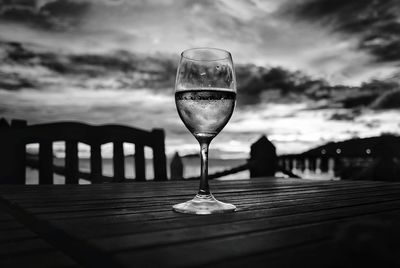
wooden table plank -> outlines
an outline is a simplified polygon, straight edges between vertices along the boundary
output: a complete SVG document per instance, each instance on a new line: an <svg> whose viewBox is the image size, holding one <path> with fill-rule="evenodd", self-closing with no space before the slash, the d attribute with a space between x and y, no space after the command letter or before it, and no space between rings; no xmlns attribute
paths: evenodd
<svg viewBox="0 0 400 268"><path fill-rule="evenodd" d="M200 266L207 265L210 263L224 261L231 258L238 258L253 254L259 254L264 252L280 250L287 247L325 240L332 238L332 230L335 230L340 223L347 223L349 219L333 220L329 221L303 225L297 225L293 227L276 229L269 231L255 232L215 239L203 240L197 240L191 243L181 243L173 246L153 247L142 250L125 250L113 255L125 266L134 261L140 263L151 263L155 265L161 265L165 267L177 267ZM361 220L362 217L354 219ZM157 256L156 260L153 256Z"/></svg>
<svg viewBox="0 0 400 268"><path fill-rule="evenodd" d="M275 195L275 194L253 197L255 196L227 197L232 202L238 204L238 210L247 210L250 206L253 210L259 203L263 206L270 203L287 205L291 203L300 203L320 202L332 200L362 198L366 198L384 195L397 195L399 190L397 189L388 189L388 190L379 192L379 191L370 192L366 191L352 192L346 191L342 191L339 193L295 193L286 193L286 195ZM82 212L89 212L85 216L90 214L91 212L102 211L106 212L109 211L113 213L120 210L125 211L131 210L135 212L165 209L169 211L172 203L186 200L179 198L162 201L136 202L131 201L114 203L101 203L77 205L73 204L60 206L26 208L26 210L33 214L38 215L60 213L67 215ZM310 198L311 194L313 198Z"/></svg>
<svg viewBox="0 0 400 268"><path fill-rule="evenodd" d="M59 195L57 200L51 199L52 203L48 204L48 200L44 200L40 202L37 200L22 201L18 200L17 203L28 209L32 208L32 212L45 212L54 209L55 211L70 210L77 206L80 209L112 209L120 207L127 207L136 206L140 207L152 205L159 206L160 203L169 203L176 200L184 200L193 196L186 194L182 196L164 196L152 198L136 197L126 198L120 199L102 198L90 200L64 200L63 196ZM322 194L329 195L341 195L353 193L360 193L371 194L371 192L376 193L382 192L385 193L388 191L396 191L400 188L399 184L392 187L384 185L382 186L374 186L351 188L347 187L343 188L314 189L309 187L305 190L282 189L274 192L268 191L270 192L260 190L255 192L240 194L242 195L233 195L229 193L224 193L216 192L217 195L223 198L228 198L238 202L243 203L249 200L259 200L263 198L268 198L272 196L283 198L287 198L293 195L302 194L308 194L308 197Z"/></svg>
<svg viewBox="0 0 400 268"><path fill-rule="evenodd" d="M70 268L81 267L68 256L53 246L23 224L14 216L8 212L8 208L4 206L3 200L0 199L0 266L5 268L12 267L66 267Z"/></svg>
<svg viewBox="0 0 400 268"><path fill-rule="evenodd" d="M168 200L184 200L193 197L192 191L187 190L185 195L173 196L172 198L166 195L160 196L135 196L137 193L127 190L131 198L115 199L116 195L112 192L118 192L121 196L121 190L126 190L125 187L120 187L111 190L105 189L99 193L99 198L91 190L91 196L95 198L93 202L93 206L102 206L99 204L106 202L106 203L119 202L125 205L130 201L127 200L134 200L130 202L142 202L145 203L153 202L157 205L161 202L168 202ZM260 198L263 196L269 196L276 195L287 196L291 194L295 194L300 191L293 191L293 189L286 190L282 188L272 190L268 189L258 189L252 192L248 191L241 195L235 195L235 192L227 193L217 191L217 197L227 198L227 197L233 200L245 201L246 197L253 198ZM52 202L49 204L49 199L44 199L39 207L44 207L44 209L51 209L52 205L57 204L56 200L62 202L60 206L64 207L72 205L69 200L64 200L64 196L59 191L53 195L50 193L46 193L47 198L50 198ZM343 187L347 187L347 190L349 190L348 186L339 185L342 187L329 188L327 189L318 185L316 189L312 189L312 186L306 188L307 191L301 191L302 193L308 193L311 195L317 193L337 191L339 193L343 191ZM43 197L42 192L36 196L29 196L29 201L19 201L11 192L8 196L26 208L31 207L32 199L36 200L40 197ZM83 200L76 196L74 192L70 193L67 190L66 195L82 206ZM361 185L354 189L349 188L354 191L369 191ZM379 189L372 186L367 186L375 192ZM381 185L385 190L389 189L387 185ZM253 194L258 196L252 196ZM141 206L144 204L138 204ZM85 192L86 196L87 192Z"/></svg>
<svg viewBox="0 0 400 268"><path fill-rule="evenodd" d="M321 267L327 261L340 259L328 251L339 252L334 238L342 227L350 223L376 221L397 221L400 217L400 183L365 182L355 181L313 181L264 178L260 179L237 181L212 181L211 189L218 199L234 203L239 207L236 213L202 216L179 214L170 210L173 204L192 198L197 188L198 181L185 181L86 185L42 186L0 186L0 196L5 206L17 213L20 225L12 225L10 215L0 213L0 232L8 232L8 237L14 237L15 241L25 241L22 247L5 240L0 243L0 253L12 259L24 252L39 263L42 255L48 252L49 256L66 255L83 266L122 267L143 266L190 267L207 265L212 267L256 266L268 263L270 267L290 267L295 262L312 267ZM312 261L305 257L314 257ZM29 226L27 233L24 226ZM30 237L32 231L35 236Z"/></svg>
<svg viewBox="0 0 400 268"><path fill-rule="evenodd" d="M80 220L69 220L62 224L66 229L70 228L73 232L78 231L86 237L101 236L110 236L114 234L127 234L140 232L141 233L148 231L167 230L184 227L211 224L236 222L251 219L270 217L289 214L306 213L320 210L321 206L324 206L324 209L329 212L333 209L341 206L345 208L350 201L352 206L356 206L354 199L344 200L348 202L336 202L332 199L318 202L314 201L311 203L303 201L301 206L297 206L297 200L284 202L278 201L262 205L258 207L255 206L246 211L240 211L233 215L225 216L217 216L213 218L199 218L196 216L188 216L184 217L184 221L175 218L163 220L148 221L143 225L143 220L124 222L112 222L113 227L119 227L110 229L107 225L101 226L102 222L98 222L97 218L83 222ZM370 204L378 201L383 202L393 200L399 200L397 196L379 196L374 199L370 198L358 199L357 204ZM99 226L99 228L94 229L93 226ZM293 211L293 205L297 211ZM328 206L332 209L327 210ZM386 202L383 207L387 206ZM277 203L280 206L276 207Z"/></svg>
<svg viewBox="0 0 400 268"><path fill-rule="evenodd" d="M395 203L389 203L382 206L363 206L355 208L348 208L338 209L329 213L325 211L320 211L312 213L306 213L256 219L251 219L243 221L192 227L194 226L183 227L179 229L165 230L154 232L127 234L103 238L93 238L89 241L107 251L113 251L142 248L163 245L169 245L179 243L184 243L190 241L195 241L227 236L231 237L250 233L276 229L291 226L296 226L304 224L311 224L340 219L350 218L361 215L379 213L384 209L397 213L397 210L394 211L387 207L387 205L400 205L399 200Z"/></svg>
<svg viewBox="0 0 400 268"><path fill-rule="evenodd" d="M20 267L33 267L37 268L52 267L69 268L82 267L68 257L63 253L58 251L35 252L37 251L29 253L25 252L20 255L9 255L5 257L0 259L0 263L1 267L11 267L15 268Z"/></svg>

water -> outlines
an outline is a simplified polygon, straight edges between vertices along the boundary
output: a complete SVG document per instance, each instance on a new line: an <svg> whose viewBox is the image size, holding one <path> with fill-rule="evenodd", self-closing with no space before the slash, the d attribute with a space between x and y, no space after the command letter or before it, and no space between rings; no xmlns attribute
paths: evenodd
<svg viewBox="0 0 400 268"><path fill-rule="evenodd" d="M194 134L196 138L205 137L213 138L220 132L227 123L231 117L235 106L236 93L224 90L204 88L206 89L199 89L176 92L175 97L177 109L180 117L190 132Z"/></svg>
<svg viewBox="0 0 400 268"><path fill-rule="evenodd" d="M209 172L210 174L232 168L246 163L246 159L210 159L209 164ZM198 157L191 157L189 158L182 158L184 166L184 178L199 176L200 174L200 161ZM125 157L125 175L127 179L134 179L135 176L134 157ZM38 171L30 168L26 168L27 184L38 184ZM109 158L105 158L102 163L103 165L103 175L109 176L113 176L113 160ZM90 159L86 158L79 158L79 171L90 173ZM154 179L153 162L151 159L146 159L146 176L148 180ZM242 172L224 177L221 179L249 179L249 171ZM66 179L62 176L54 174L54 184L64 184ZM54 158L53 164L59 166L64 166L64 158ZM90 182L81 179L79 184L86 184ZM167 171L170 175L169 168L170 161L168 158L167 165Z"/></svg>
<svg viewBox="0 0 400 268"><path fill-rule="evenodd" d="M247 159L209 159L209 174L233 168L246 163ZM198 157L184 157L182 159L184 167L184 177L186 178L199 176L200 172L200 161ZM300 175L303 179L320 180L339 180L334 175L332 171L326 173L320 172L313 172L309 170L292 170L295 174ZM134 179L135 170L134 163L134 158L128 155L125 159L125 175L127 179ZM248 170L218 178L217 180L235 180L247 179L251 178ZM38 171L34 169L26 168L27 184L38 184ZM103 165L103 175L109 176L113 176L113 160L109 158L105 158L102 163ZM80 171L90 173L90 159L86 158L79 158L79 167ZM153 165L151 159L146 159L146 176L148 180L154 179ZM66 179L62 176L54 174L54 184L64 184ZM64 158L54 158L53 165L64 166ZM91 182L81 179L79 184L87 184ZM277 171L276 176L279 177L288 177ZM169 168L170 160L169 158L167 161L167 172L170 174Z"/></svg>

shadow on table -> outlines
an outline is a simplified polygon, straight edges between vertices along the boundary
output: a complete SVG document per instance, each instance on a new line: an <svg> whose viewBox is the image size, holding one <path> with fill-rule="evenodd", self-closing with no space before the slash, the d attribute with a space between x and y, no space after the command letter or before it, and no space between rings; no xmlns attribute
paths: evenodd
<svg viewBox="0 0 400 268"><path fill-rule="evenodd" d="M339 267L343 268L358 267L400 267L400 229L397 227L400 226L400 219L395 220L382 218L381 220L368 220L352 222L342 226L334 233L334 250L333 263L330 267Z"/></svg>

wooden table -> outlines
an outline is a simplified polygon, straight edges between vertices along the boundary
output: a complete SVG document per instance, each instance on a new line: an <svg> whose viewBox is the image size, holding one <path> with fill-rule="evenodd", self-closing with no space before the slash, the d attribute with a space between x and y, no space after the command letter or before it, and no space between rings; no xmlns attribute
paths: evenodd
<svg viewBox="0 0 400 268"><path fill-rule="evenodd" d="M89 185L35 186L0 186L0 267L183 267L205 266L210 267L349 267L353 264L381 264L380 267L400 267L399 255L400 183L390 183L359 181L316 181L264 178L238 181L212 181L211 185L214 195L222 201L231 202L238 206L237 212L226 214L199 216L175 213L170 209L173 204L192 198L196 191L198 182L194 181L187 182L181 181L125 183Z"/></svg>

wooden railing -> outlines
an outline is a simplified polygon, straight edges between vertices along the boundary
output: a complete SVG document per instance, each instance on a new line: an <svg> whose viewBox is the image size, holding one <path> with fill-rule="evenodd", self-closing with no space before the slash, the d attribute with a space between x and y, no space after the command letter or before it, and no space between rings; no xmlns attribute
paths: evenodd
<svg viewBox="0 0 400 268"><path fill-rule="evenodd" d="M4 119L0 121L0 183L25 184L25 165L38 168L39 172L39 184L52 184L54 171L65 176L65 182L73 184L78 183L80 177L90 180L93 184L106 181L121 182L125 180L125 160L123 142L135 144L135 180L140 181L146 180L144 147L148 145L153 151L154 180L167 180L165 148L165 135L163 129L154 129L150 132L130 127L118 125L104 125L96 126L75 122L64 122L32 125L28 126L24 120L12 120L10 126ZM113 142L113 162L114 176L110 178L102 175L102 167L101 144ZM90 146L90 163L91 169L90 174L79 172L78 143L84 143ZM57 141L65 141L65 168L53 167L53 153L52 144ZM26 158L26 145L31 143L39 143L39 149L38 160Z"/></svg>
<svg viewBox="0 0 400 268"><path fill-rule="evenodd" d="M383 135L378 137L362 138L357 138L339 142L331 142L299 154L289 154L279 156L278 163L283 169L293 171L299 171L303 173L311 172L316 173L328 173L334 176L344 179L364 179L361 173L364 169L370 168L371 172L378 172L374 176L378 179L385 180L385 177L393 177L393 174L385 174L385 170L381 170L375 165L378 161L382 162L395 164L400 158L400 137L392 135Z"/></svg>
<svg viewBox="0 0 400 268"><path fill-rule="evenodd" d="M160 129L146 131L126 126L112 125L95 126L76 122L65 122L35 125L27 126L26 121L14 120L9 124L4 119L0 119L0 183L25 183L25 167L30 166L39 170L39 184L53 184L53 173L64 175L66 183L78 183L80 177L94 183L107 182L118 182L125 181L125 158L123 148L123 142L135 143L135 181L146 180L146 173L144 147L147 146L153 149L154 173L155 180L167 180L164 131ZM336 143L329 143L300 154L285 155L277 156L274 145L264 136L251 146L250 158L245 164L208 175L210 179L225 176L246 170L250 170L250 177L273 176L277 170L291 177L300 178L296 171L304 174L308 171L316 173L326 173L346 179L348 177L354 179L354 171L359 171L369 166L378 159L383 159L387 163L393 162L398 163L400 158L400 137L388 135L378 137L359 139L354 139ZM113 177L102 176L101 144L113 142L113 165L114 173ZM90 173L79 172L78 143L84 143L90 146ZM57 141L65 141L65 167L54 166L52 144ZM183 174L182 160L177 156L171 162L171 179L183 179ZM30 143L39 143L39 152L38 157L27 157L25 145ZM347 170L352 173L346 172L346 167L350 162L351 166ZM198 179L197 176L185 179ZM384 169L379 175L383 177ZM394 175L387 174L388 179Z"/></svg>
<svg viewBox="0 0 400 268"><path fill-rule="evenodd" d="M290 155L283 155L279 156L278 161L278 165L284 170L289 171L300 176L298 173L304 174L309 172L317 174L328 173L334 175L335 171L335 167L336 159L333 157L308 157L301 154L294 154Z"/></svg>

